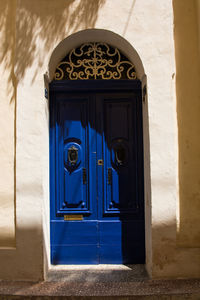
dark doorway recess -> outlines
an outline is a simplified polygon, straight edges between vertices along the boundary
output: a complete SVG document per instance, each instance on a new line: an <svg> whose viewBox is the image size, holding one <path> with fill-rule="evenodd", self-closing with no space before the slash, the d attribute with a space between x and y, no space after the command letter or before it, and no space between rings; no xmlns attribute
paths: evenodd
<svg viewBox="0 0 200 300"><path fill-rule="evenodd" d="M141 264L145 262L144 204L143 169L143 142L141 81L137 80L80 80L70 81L66 80L54 81L50 84L50 185L51 207L51 264Z"/></svg>

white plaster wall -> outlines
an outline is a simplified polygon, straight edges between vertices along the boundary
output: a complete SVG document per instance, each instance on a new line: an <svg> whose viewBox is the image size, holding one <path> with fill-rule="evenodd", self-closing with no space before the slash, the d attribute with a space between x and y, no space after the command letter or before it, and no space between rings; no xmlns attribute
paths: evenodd
<svg viewBox="0 0 200 300"><path fill-rule="evenodd" d="M5 72L5 63L2 63L0 67L0 129L0 155L1 159L0 168L0 229L0 247L15 247L15 224L14 201L14 114L15 106L14 99L12 99L12 92L13 88L9 80L10 71Z"/></svg>
<svg viewBox="0 0 200 300"><path fill-rule="evenodd" d="M14 98L15 90L15 84L13 76L12 63L12 59L14 40L14 16L15 9L10 5L12 0L7 2L7 10L5 8L5 3L0 3L0 38L1 42L0 53L0 126L0 247L4 247L11 248L15 247L15 214L14 210L15 204L15 193L14 188L15 184L14 171L15 166L14 165L15 143L14 137L15 131L15 96ZM6 21L6 18L8 9L12 17ZM6 34L8 31L10 36L9 40L6 39Z"/></svg>
<svg viewBox="0 0 200 300"><path fill-rule="evenodd" d="M70 17L82 0L74 1L61 16L59 10L66 6L66 2L53 1L48 7L52 8L51 16L46 15L44 3L40 5L38 1L20 0L17 7L18 13L16 37L22 42L17 44L16 51L16 60L23 54L21 46L25 42L24 55L25 72L20 72L20 64L16 63L15 74L18 79L17 94L17 130L16 201L16 235L17 243L16 250L8 251L0 250L0 278L9 279L37 280L43 278L43 264L45 259L45 273L49 269L49 187L48 174L49 170L48 149L48 103L44 96L44 88L43 75L48 69L48 63L53 50L59 42L70 34L91 27L110 30L124 37L137 51L143 63L145 72L147 76L148 98L148 111L147 107L147 98L144 104L145 162L146 240L148 252L147 267L150 274L155 277L186 276L198 271L196 266L199 253L195 250L176 252L176 209L177 189L176 180L177 176L176 125L175 113L176 105L174 95L174 83L173 78L174 68L173 25L173 14L171 0L123 0L106 0L100 5L95 20L90 21L86 12L85 19L74 16L74 24ZM181 267L182 259L188 259L192 253L194 258L189 271ZM19 30L23 25L23 18L27 13L27 26L32 26L26 34ZM26 48L31 45L34 55L29 62L26 56ZM59 31L53 31L52 16L54 14ZM39 19L36 8L39 4L41 16L49 16ZM27 46L26 42L30 33L32 34L32 40ZM56 9L53 11L53 3L57 3ZM19 60L23 64L23 59Z"/></svg>

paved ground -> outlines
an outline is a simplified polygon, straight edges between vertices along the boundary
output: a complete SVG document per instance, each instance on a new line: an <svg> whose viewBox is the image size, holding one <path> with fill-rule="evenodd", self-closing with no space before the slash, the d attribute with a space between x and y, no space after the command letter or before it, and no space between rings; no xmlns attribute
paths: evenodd
<svg viewBox="0 0 200 300"><path fill-rule="evenodd" d="M38 300L41 299L45 300L52 299L80 299L125 299L168 300L180 300L185 299L200 300L200 279L191 279L185 280L181 279L173 280L150 280L147 275L143 266L104 267L98 268L89 266L91 267L65 269L61 267L55 268L50 272L47 281L42 282L0 281L0 299L34 299Z"/></svg>

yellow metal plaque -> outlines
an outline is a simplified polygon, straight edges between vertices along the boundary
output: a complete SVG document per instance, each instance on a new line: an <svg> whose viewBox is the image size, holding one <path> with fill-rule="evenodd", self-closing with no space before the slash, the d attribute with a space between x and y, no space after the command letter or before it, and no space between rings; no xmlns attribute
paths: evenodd
<svg viewBox="0 0 200 300"><path fill-rule="evenodd" d="M83 220L83 215L64 215L64 220L67 221L77 221L75 220L79 221Z"/></svg>

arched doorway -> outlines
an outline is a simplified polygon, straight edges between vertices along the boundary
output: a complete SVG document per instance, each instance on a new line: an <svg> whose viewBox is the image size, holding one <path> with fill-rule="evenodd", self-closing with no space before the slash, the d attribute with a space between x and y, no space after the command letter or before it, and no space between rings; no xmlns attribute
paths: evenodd
<svg viewBox="0 0 200 300"><path fill-rule="evenodd" d="M51 164L50 168L51 180L51 264L83 264L116 263L144 263L145 259L143 171L142 96L142 86L134 65L119 49L103 42L87 42L69 51L57 66L53 80L50 84L50 152Z"/></svg>

